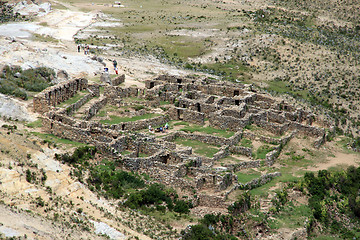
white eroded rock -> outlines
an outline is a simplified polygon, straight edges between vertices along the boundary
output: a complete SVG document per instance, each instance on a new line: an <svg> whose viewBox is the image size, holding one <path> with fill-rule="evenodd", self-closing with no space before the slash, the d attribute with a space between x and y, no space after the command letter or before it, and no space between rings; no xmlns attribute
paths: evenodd
<svg viewBox="0 0 360 240"><path fill-rule="evenodd" d="M95 229L95 233L98 234L103 234L107 235L110 239L118 240L119 239L125 239L125 235L121 233L115 229L106 224L107 223L91 221L94 225Z"/></svg>
<svg viewBox="0 0 360 240"><path fill-rule="evenodd" d="M35 117L30 114L24 105L24 104L17 100L9 97L3 94L0 94L0 116L13 119L13 120L17 119L21 121L35 121L36 119Z"/></svg>

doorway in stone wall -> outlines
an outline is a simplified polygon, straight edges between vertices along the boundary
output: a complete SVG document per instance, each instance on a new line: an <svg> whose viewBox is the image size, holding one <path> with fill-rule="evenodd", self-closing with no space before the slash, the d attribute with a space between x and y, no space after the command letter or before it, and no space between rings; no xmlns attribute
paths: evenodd
<svg viewBox="0 0 360 240"><path fill-rule="evenodd" d="M195 109L196 108L198 112L201 112L201 107L200 103L196 103L195 105Z"/></svg>
<svg viewBox="0 0 360 240"><path fill-rule="evenodd" d="M178 109L177 111L178 115L178 119L181 120L183 120L183 110L182 109Z"/></svg>
<svg viewBox="0 0 360 240"><path fill-rule="evenodd" d="M170 156L168 155L163 155L165 156L160 156L160 162L164 163L165 164L169 163L168 162L168 160Z"/></svg>

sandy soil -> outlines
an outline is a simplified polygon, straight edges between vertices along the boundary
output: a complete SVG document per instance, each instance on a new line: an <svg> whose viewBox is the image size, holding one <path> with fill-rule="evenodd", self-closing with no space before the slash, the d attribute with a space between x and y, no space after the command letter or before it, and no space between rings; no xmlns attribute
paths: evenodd
<svg viewBox="0 0 360 240"><path fill-rule="evenodd" d="M359 166L360 164L360 156L356 154L352 154L340 152L335 152L334 157L330 157L329 156L328 161L321 163L316 164L316 166L306 168L308 169L306 170L314 171L325 170L334 167L340 167L344 169L352 165L355 166Z"/></svg>
<svg viewBox="0 0 360 240"><path fill-rule="evenodd" d="M24 211L14 208L10 208L0 204L0 226L0 233L4 234L6 238L7 237L22 237L26 235L28 237L26 238L43 240L46 239L66 239L70 234L73 239L78 239L82 238L89 239L103 239L105 238L90 233L79 231L75 231L62 225L55 223L37 215L33 213L28 213Z"/></svg>

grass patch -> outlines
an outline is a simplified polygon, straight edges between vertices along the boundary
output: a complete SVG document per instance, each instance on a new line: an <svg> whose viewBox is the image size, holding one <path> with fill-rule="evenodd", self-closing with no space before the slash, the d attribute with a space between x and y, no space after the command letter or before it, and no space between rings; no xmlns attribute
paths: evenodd
<svg viewBox="0 0 360 240"><path fill-rule="evenodd" d="M252 142L250 139L243 138L242 140L241 138L240 145L240 146L247 147L247 148L251 148L253 147Z"/></svg>
<svg viewBox="0 0 360 240"><path fill-rule="evenodd" d="M312 239L315 240L340 240L344 239L336 236L331 236L321 235L323 236L318 236Z"/></svg>
<svg viewBox="0 0 360 240"><path fill-rule="evenodd" d="M32 33L32 40L41 42L45 42L58 43L59 41L59 40L48 35L39 34L35 33ZM42 24L48 24L44 22L43 22Z"/></svg>
<svg viewBox="0 0 360 240"><path fill-rule="evenodd" d="M143 99L134 97L126 97L128 98L123 98L123 101L126 102L143 102L147 100Z"/></svg>
<svg viewBox="0 0 360 240"><path fill-rule="evenodd" d="M237 172L236 174L238 178L238 181L241 183L246 183L252 180L260 177L261 175L261 173L247 173Z"/></svg>
<svg viewBox="0 0 360 240"><path fill-rule="evenodd" d="M233 156L231 156L235 154L233 154L226 157L221 159L218 161L222 163L222 165L227 162L227 163L232 162L237 162L235 163L241 162L241 160Z"/></svg>
<svg viewBox="0 0 360 240"><path fill-rule="evenodd" d="M204 70L205 70L213 74L215 74L219 76L222 76L224 80L234 81L236 80L240 80L245 82L250 80L251 79L251 75L247 73L251 70L241 62L235 60L231 60L225 63L219 62L218 62L211 64L206 64L202 66Z"/></svg>
<svg viewBox="0 0 360 240"><path fill-rule="evenodd" d="M190 140L181 138L177 138L174 142L181 145L191 147L193 148L194 153L211 158L213 157L215 153L217 153L219 149L217 147L194 140Z"/></svg>
<svg viewBox="0 0 360 240"><path fill-rule="evenodd" d="M206 53L207 43L206 41L200 40L195 38L184 36L162 36L164 37L159 37L156 42L156 46L159 46L164 49L165 52L170 56L178 57L181 59L185 60L188 58L200 56Z"/></svg>
<svg viewBox="0 0 360 240"><path fill-rule="evenodd" d="M142 158L149 157L149 155L144 153L139 153L138 157Z"/></svg>
<svg viewBox="0 0 360 240"><path fill-rule="evenodd" d="M212 135L217 135L223 137L228 138L234 135L235 133L231 131L224 130L218 129L211 127L203 127L198 125L194 125L192 126L188 126L179 130L192 133L196 132L200 132Z"/></svg>
<svg viewBox="0 0 360 240"><path fill-rule="evenodd" d="M111 120L100 120L100 123L106 124L110 124L110 125L114 124L118 124L124 122L130 122L139 120L148 119L159 116L161 115L159 114L148 113L143 115L132 117L120 117L112 115L110 115Z"/></svg>
<svg viewBox="0 0 360 240"><path fill-rule="evenodd" d="M283 183L290 182L294 182L298 180L299 178L300 177L295 177L292 172L292 167L286 168L285 167L278 170L278 171L282 173L282 175L273 179L269 182L257 188L250 190L250 192L253 196L254 195L262 197L267 197L269 193L269 189L276 186L277 184L281 182Z"/></svg>
<svg viewBox="0 0 360 240"><path fill-rule="evenodd" d="M308 91L306 90L297 91L293 91L288 82L279 80L268 81L268 86L266 89L271 92L275 92L281 94L288 94L295 97L299 97L305 99L309 98L308 97Z"/></svg>
<svg viewBox="0 0 360 240"><path fill-rule="evenodd" d="M40 128L44 125L42 125L42 120L40 119L37 120L30 123L26 124L27 127L34 128Z"/></svg>
<svg viewBox="0 0 360 240"><path fill-rule="evenodd" d="M266 158L266 154L272 151L273 149L274 148L268 145L263 145L259 147L256 152L256 159L264 159Z"/></svg>
<svg viewBox="0 0 360 240"><path fill-rule="evenodd" d="M129 151L125 150L121 152L121 155L127 155L131 153L131 151Z"/></svg>
<svg viewBox="0 0 360 240"><path fill-rule="evenodd" d="M290 152L286 152L285 155L289 156L288 158L284 159L278 159L278 162L289 167L298 167L296 168L302 167L306 167L312 165L313 165L313 161L308 159L306 159L304 155L294 154L296 153L292 151Z"/></svg>
<svg viewBox="0 0 360 240"><path fill-rule="evenodd" d="M82 98L87 92L88 91L85 90L81 91L75 94L72 98L68 99L57 106L61 107L68 106L75 103L76 102Z"/></svg>
<svg viewBox="0 0 360 240"><path fill-rule="evenodd" d="M286 228L295 229L301 227L305 226L304 225L305 220L311 216L312 216L312 211L307 205L303 205L295 206L290 202L284 209L284 210L274 216L277 219L269 225L273 229Z"/></svg>
<svg viewBox="0 0 360 240"><path fill-rule="evenodd" d="M30 132L31 134L36 136L44 140L44 142L52 143L57 144L62 144L71 145L71 147L77 147L86 146L86 144L69 140L67 139L60 138L52 134L48 134L36 132Z"/></svg>

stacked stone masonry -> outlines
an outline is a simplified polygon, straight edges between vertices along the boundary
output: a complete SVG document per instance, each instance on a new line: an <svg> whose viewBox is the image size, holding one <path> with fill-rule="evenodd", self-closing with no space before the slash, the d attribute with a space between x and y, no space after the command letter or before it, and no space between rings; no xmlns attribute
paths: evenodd
<svg viewBox="0 0 360 240"><path fill-rule="evenodd" d="M42 114L44 128L50 133L63 138L95 145L99 150L111 157L120 165L126 169L149 174L152 178L161 183L191 192L198 191L197 197L192 199L194 204L200 206L223 207L229 204L226 200L226 194L243 186L238 181L235 173L241 169L248 168L256 168L264 165L273 165L284 147L295 135L304 135L315 139L314 145L318 147L325 142L325 130L311 125L317 120L314 114L277 100L268 95L256 92L250 85L236 84L209 79L185 78L163 75L154 79L145 81L145 90L134 87L124 88L115 83L103 85L104 93L100 94L99 85L94 84L89 85L87 79L74 79L47 89L34 97L34 110ZM161 102L168 102L161 116L130 122L124 122L112 125L104 124L91 120L103 108L108 104L119 107L141 105L151 108L159 106ZM171 120L183 121L201 126L207 124L211 127L236 132L232 137L226 138L204 133L188 133L180 131L165 134L160 138L147 133L148 126L161 126ZM219 150L210 158L194 154L191 147L179 147L174 141L178 138L200 141L206 144L220 146ZM266 155L265 160L253 159L253 149L238 145L242 138L245 138L275 145L274 149ZM241 154L251 160L230 164L223 164L221 168L212 168L218 161L232 154ZM74 96L77 92L86 89L90 92L76 103L64 109L53 108L60 103ZM258 135L246 130L250 125L254 125L278 136L287 135L280 138L276 138ZM83 121L71 116L92 97L100 97L84 110ZM257 179L256 184L265 182L278 175L274 174ZM202 194L203 189L212 194ZM135 114L141 115L146 111L140 111ZM119 78L119 84L125 79ZM138 157L144 154L148 157Z"/></svg>

